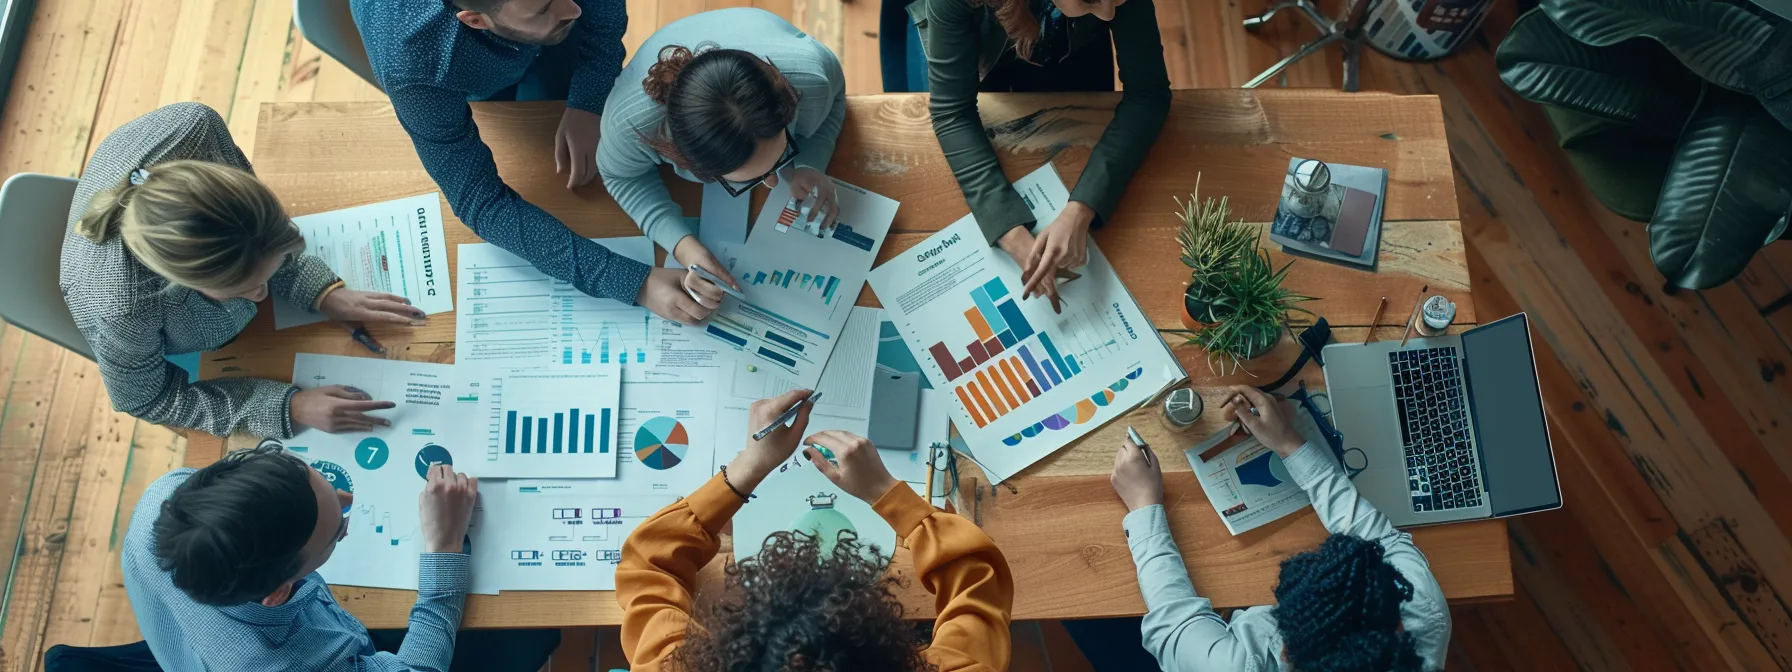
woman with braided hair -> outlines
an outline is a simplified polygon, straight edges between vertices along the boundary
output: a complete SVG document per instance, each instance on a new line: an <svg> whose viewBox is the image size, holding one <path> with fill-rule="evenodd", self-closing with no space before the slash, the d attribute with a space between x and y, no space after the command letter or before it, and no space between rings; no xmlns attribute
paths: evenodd
<svg viewBox="0 0 1792 672"><path fill-rule="evenodd" d="M1278 604L1237 610L1228 623L1214 611L1209 600L1196 594L1170 531L1164 509L1161 469L1150 447L1127 442L1119 448L1111 481L1130 512L1123 521L1148 611L1140 624L1144 647L1165 671L1226 670L1324 672L1408 672L1442 669L1451 625L1443 593L1409 534L1398 531L1358 493L1326 449L1305 441L1289 422L1290 407L1251 387L1236 387L1223 412L1282 458L1291 476L1305 491L1330 535L1319 548L1284 560L1275 592Z"/></svg>

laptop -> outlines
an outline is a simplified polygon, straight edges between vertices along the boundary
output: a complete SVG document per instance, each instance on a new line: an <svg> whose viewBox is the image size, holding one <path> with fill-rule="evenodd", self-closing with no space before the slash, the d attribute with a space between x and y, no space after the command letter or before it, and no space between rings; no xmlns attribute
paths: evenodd
<svg viewBox="0 0 1792 672"><path fill-rule="evenodd" d="M1358 491L1397 527L1509 516L1561 507L1562 502L1525 315L1520 313L1456 335L1412 339L1403 347L1395 341L1327 345L1323 350L1324 374L1333 409L1332 422L1343 436L1343 450L1361 449L1368 462L1353 478Z"/></svg>

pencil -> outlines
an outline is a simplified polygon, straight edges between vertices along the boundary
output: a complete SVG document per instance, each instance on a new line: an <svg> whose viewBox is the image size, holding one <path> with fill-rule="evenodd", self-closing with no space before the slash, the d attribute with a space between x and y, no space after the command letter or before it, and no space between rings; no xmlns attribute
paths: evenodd
<svg viewBox="0 0 1792 672"><path fill-rule="evenodd" d="M931 507L934 495L934 484L935 464L937 453L937 448L931 445L928 447L929 453L929 458L927 464L927 473L925 481L926 489L926 498Z"/></svg>
<svg viewBox="0 0 1792 672"><path fill-rule="evenodd" d="M1366 345L1372 340L1375 329L1387 305L1387 296L1382 296L1367 331L1364 337L1363 344Z"/></svg>

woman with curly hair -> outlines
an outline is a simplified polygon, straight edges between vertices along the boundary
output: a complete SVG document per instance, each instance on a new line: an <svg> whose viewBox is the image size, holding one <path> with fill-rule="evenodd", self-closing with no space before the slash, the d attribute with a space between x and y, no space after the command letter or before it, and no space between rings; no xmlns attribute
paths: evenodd
<svg viewBox="0 0 1792 672"><path fill-rule="evenodd" d="M1452 624L1443 593L1411 536L1397 530L1363 498L1324 448L1308 442L1290 425L1288 406L1251 387L1236 387L1224 413L1282 458L1289 474L1305 490L1331 536L1316 549L1283 561L1274 605L1237 610L1228 624L1212 609L1210 601L1196 594L1170 531L1164 508L1161 469L1151 448L1127 442L1118 449L1111 483L1130 512L1123 520L1147 608L1141 627L1144 647L1166 671L1221 670L1328 672L1409 672L1442 669Z"/></svg>
<svg viewBox="0 0 1792 672"><path fill-rule="evenodd" d="M1159 134L1171 106L1170 87L1153 0L916 0L907 6L926 53L933 128L971 211L989 243L1006 251L1025 270L1023 296L1044 295L1056 300L1056 272L1086 263L1088 231L1110 219L1129 183ZM1018 191L1007 180L978 112L978 92L1020 92L1115 91L1115 64L1125 90L1114 116L1090 154L1062 213L1035 235L1035 219Z"/></svg>
<svg viewBox="0 0 1792 672"><path fill-rule="evenodd" d="M700 13L671 23L650 35L620 74L606 104L597 156L599 174L615 200L655 243L669 251L685 267L701 265L738 289L739 285L694 234L659 174L663 163L685 180L718 184L736 199L762 184L772 188L787 180L792 194L806 199L804 206L823 230L835 224L835 185L825 174L846 114L844 73L836 54L773 12L751 8L733 8ZM693 319L701 319L720 304L722 291L693 273L684 276L685 289L700 305L690 307Z"/></svg>
<svg viewBox="0 0 1792 672"><path fill-rule="evenodd" d="M909 549L920 583L935 595L936 613L931 639L903 620L903 607L895 595L900 579L886 574L874 551L846 538L831 546L801 533L779 533L770 537L756 556L726 566L720 593L694 598L698 572L718 554L720 532L770 471L790 459L807 427L810 405L792 424L750 444L719 473L690 496L647 519L626 541L617 575L617 597L624 611L621 640L633 672L842 672L1005 671L1010 657L1009 622L1013 591L1012 576L994 542L968 520L937 510L887 471L876 448L866 439L841 431L823 431L801 441L831 451L831 460L809 447L804 456L842 490L871 504ZM752 427L766 426L810 390L797 390L752 405Z"/></svg>

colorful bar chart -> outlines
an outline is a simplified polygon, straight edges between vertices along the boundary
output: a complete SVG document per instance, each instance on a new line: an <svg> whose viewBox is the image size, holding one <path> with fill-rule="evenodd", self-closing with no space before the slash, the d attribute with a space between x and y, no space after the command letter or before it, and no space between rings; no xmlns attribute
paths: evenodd
<svg viewBox="0 0 1792 672"><path fill-rule="evenodd" d="M583 412L576 407L564 412L551 413L552 430L548 414L534 415L511 410L505 412L504 431L505 454L608 454L611 450L613 409L604 408L595 413Z"/></svg>
<svg viewBox="0 0 1792 672"><path fill-rule="evenodd" d="M954 357L950 348L943 342L936 343L927 349L949 381L954 381L979 366L1012 348L1035 333L1000 278L994 278L968 292L972 305L963 314L964 319L977 338L963 347L968 356L961 359Z"/></svg>
<svg viewBox="0 0 1792 672"><path fill-rule="evenodd" d="M1039 375L1037 363L1033 363L1028 346L1023 345L1018 348L1020 352L995 361L993 365L976 372L964 383L955 387L954 392L978 426L982 427L1023 406L1052 387Z"/></svg>

